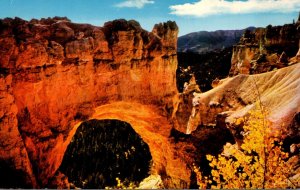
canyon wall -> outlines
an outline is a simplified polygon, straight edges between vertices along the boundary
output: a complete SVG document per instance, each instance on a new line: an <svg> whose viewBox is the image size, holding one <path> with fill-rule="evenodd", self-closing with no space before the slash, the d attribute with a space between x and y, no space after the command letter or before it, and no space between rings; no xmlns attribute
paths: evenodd
<svg viewBox="0 0 300 190"><path fill-rule="evenodd" d="M272 26L270 25L265 28L258 28L253 31L247 30L242 37L237 45L234 46L233 51L232 59L231 63L230 76L233 76L239 74L256 74L270 71L282 68L292 64L297 63L297 60L291 60L296 54L299 48L300 30L300 19L298 22L291 24L286 24L282 26Z"/></svg>
<svg viewBox="0 0 300 190"><path fill-rule="evenodd" d="M105 23L104 27L98 27L86 24L75 24L66 18L56 17L52 19L46 19L26 21L18 18L0 20L0 153L0 161L8 165L12 171L21 173L22 179L17 179L21 184L7 184L7 187L47 187L48 180L54 177L61 162L66 148L81 122L91 119L117 119L128 122L149 146L154 164L153 171L159 174L163 174L165 184L169 187L176 187L187 188L190 180L190 172L183 160L176 155L174 146L168 139L172 127L169 118L172 111L172 97L177 94L176 81L176 75L177 61L176 52L178 28L176 23L170 21L155 25L152 32L147 32L135 21L117 20Z"/></svg>

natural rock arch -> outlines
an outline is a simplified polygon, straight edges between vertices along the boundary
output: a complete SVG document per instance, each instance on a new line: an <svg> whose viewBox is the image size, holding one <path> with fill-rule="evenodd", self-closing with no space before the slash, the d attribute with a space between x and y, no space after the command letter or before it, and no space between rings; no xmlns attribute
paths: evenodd
<svg viewBox="0 0 300 190"><path fill-rule="evenodd" d="M160 111L156 107L144 105L138 103L124 102L116 102L113 103L97 107L93 115L86 120L98 119L96 120L113 119L123 121L130 124L136 133L140 135L142 139L149 147L153 162L152 171L156 174L168 174L169 179L166 185L172 186L181 185L184 180L189 181L190 173L182 159L176 158L176 152L175 147L169 140L169 135L172 128L171 124L165 117L158 114ZM81 124L82 122L76 123L69 133L66 140L61 147L61 152L51 154L62 156L60 158L56 157L57 161L52 161L55 163L61 163L65 151L68 145L75 134L77 129ZM57 169L59 165L54 167Z"/></svg>
<svg viewBox="0 0 300 190"><path fill-rule="evenodd" d="M45 187L54 175L60 164L66 148L80 123L89 119L117 119L128 122L149 146L155 165L154 170L162 176L165 186L169 188L189 188L192 165L195 161L202 142L203 133L186 135L177 131L185 132L188 126L192 126L192 130L196 132L200 124L215 124L218 116L222 116L220 123L226 124L224 119L229 117L218 113L229 111L243 111L256 101L251 85L255 77L258 84L263 84L267 81L266 85L259 85L262 98L271 103L277 110L284 111L283 115L274 114L275 124L280 124L279 120L291 121L290 113L299 113L299 95L299 64L273 72L254 76L246 76L242 75L230 78L211 91L196 96L202 102L192 104L192 94L179 94L176 87L177 51L176 53L178 29L174 21L156 25L151 33L143 30L137 22L133 21L118 20L106 23L103 28L85 24L73 24L67 18L33 20L29 22L18 18L0 20L0 166L7 164L10 174L20 176L15 187ZM11 182L1 181L0 187L11 187ZM274 98L272 94L278 93L277 90L284 91ZM224 137L219 146L229 139Z"/></svg>
<svg viewBox="0 0 300 190"><path fill-rule="evenodd" d="M0 20L2 26L0 44L0 63L1 73L0 84L1 96L0 103L2 109L0 113L0 160L13 160L13 167L21 170L27 178L23 183L33 187L45 187L49 179L53 177L61 162L66 148L80 123L89 119L117 119L128 122L149 146L155 165L154 169L162 175L164 183L169 187L189 187L190 171L182 158L175 153L175 145L171 143L169 137L171 128L172 97L177 94L176 79L177 58L176 53L178 29L174 21L156 25L151 33L143 30L137 22L133 21L118 20L106 23L103 28L84 24L75 24L64 18L58 18L27 21L18 18Z"/></svg>

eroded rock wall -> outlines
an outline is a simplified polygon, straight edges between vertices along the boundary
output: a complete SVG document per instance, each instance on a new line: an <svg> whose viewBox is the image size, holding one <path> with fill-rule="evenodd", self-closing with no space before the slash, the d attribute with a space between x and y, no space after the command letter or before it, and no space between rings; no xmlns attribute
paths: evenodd
<svg viewBox="0 0 300 190"><path fill-rule="evenodd" d="M299 48L300 30L300 21L297 22L292 24L288 24L281 26L272 26L270 25L265 28L257 28L253 32L246 30L239 43L233 47L232 63L230 71L230 75L233 76L239 74L256 74L266 72L285 67L292 64L297 63L297 60L291 60L296 54Z"/></svg>
<svg viewBox="0 0 300 190"><path fill-rule="evenodd" d="M23 182L34 187L46 187L49 178L53 177L59 166L66 148L80 122L93 118L98 119L122 119L132 124L135 129L149 145L158 172L164 172L168 178L170 187L188 187L189 173L183 174L186 169L184 163L178 158L174 158L174 150L168 141L168 136L172 126L168 120L172 107L171 97L177 94L176 81L176 75L177 61L176 52L178 28L174 22L169 22L156 25L151 33L142 29L136 21L117 20L106 23L102 28L86 24L73 24L66 18L56 18L26 21L18 18L0 20L0 88L1 96L0 103L1 107L0 114L0 160L12 159L12 167L21 169L28 176ZM122 116L118 111L124 112L126 116ZM176 166L184 170L175 170Z"/></svg>

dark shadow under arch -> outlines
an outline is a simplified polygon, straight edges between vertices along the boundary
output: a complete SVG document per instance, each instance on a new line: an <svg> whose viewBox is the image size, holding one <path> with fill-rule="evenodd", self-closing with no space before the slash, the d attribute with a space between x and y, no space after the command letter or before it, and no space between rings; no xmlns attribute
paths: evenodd
<svg viewBox="0 0 300 190"><path fill-rule="evenodd" d="M66 151L61 165L59 170L67 176L69 180L69 182L80 188L103 188L116 185L116 178L122 179L121 181L138 183L150 174L149 173L152 158L148 146L128 123L118 120L98 120L94 119L82 123L78 128L69 145Z"/></svg>

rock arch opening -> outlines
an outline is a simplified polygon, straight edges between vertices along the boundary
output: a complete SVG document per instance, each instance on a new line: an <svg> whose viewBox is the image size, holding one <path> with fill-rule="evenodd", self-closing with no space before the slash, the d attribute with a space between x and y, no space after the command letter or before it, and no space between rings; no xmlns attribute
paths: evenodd
<svg viewBox="0 0 300 190"><path fill-rule="evenodd" d="M59 171L67 176L71 187L88 188L98 188L113 187L117 185L116 178L119 178L122 182L127 183L132 182L137 184L149 175L152 159L148 146L128 123L118 120L98 120L94 119L82 123L78 128L69 145L66 151L61 165L60 166Z"/></svg>

